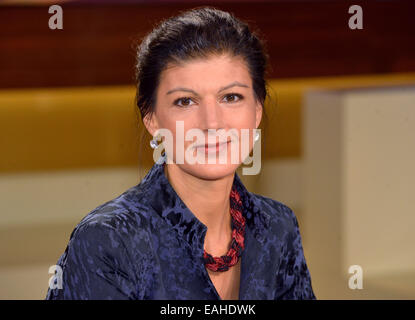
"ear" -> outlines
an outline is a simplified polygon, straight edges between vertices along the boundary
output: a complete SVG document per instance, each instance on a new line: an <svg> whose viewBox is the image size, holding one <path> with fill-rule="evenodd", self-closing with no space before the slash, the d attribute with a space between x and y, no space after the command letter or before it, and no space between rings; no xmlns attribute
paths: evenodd
<svg viewBox="0 0 415 320"><path fill-rule="evenodd" d="M256 107L256 128L258 128L261 122L263 109L263 105L258 101L257 100Z"/></svg>
<svg viewBox="0 0 415 320"><path fill-rule="evenodd" d="M154 136L154 134L157 130L159 128L157 120L154 113L152 114L148 114L144 117L143 122L147 130L151 136Z"/></svg>

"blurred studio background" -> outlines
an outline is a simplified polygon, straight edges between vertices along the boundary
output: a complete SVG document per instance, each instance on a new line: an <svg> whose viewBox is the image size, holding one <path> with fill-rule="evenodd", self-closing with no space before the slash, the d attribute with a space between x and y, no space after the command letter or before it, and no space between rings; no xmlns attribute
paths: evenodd
<svg viewBox="0 0 415 320"><path fill-rule="evenodd" d="M263 140L262 169L258 176L241 176L250 191L271 197L291 207L298 216L305 254L316 296L320 299L415 299L415 1L349 1L206 1L22 1L0 1L0 299L44 299L50 278L49 267L55 264L65 249L72 229L91 210L137 184L153 163L147 135L143 149L146 154L139 162L140 134L134 106L134 45L159 21L185 9L206 5L230 11L259 30L266 42L272 66L268 77L274 102L267 101L268 122ZM57 3L63 8L63 29L50 29L48 8ZM362 28L350 29L349 22L353 14L348 11L353 4L362 7ZM351 289L349 267L358 265L361 269L362 288Z"/></svg>

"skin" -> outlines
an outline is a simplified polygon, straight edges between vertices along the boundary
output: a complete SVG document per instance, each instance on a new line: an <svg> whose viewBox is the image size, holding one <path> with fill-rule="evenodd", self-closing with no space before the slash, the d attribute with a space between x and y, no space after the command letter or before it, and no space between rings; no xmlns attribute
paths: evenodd
<svg viewBox="0 0 415 320"><path fill-rule="evenodd" d="M198 128L202 130L206 138L205 143L215 142L209 139L208 129L237 129L240 137L240 129L249 129L252 140L252 129L258 128L262 117L262 104L255 99L251 78L245 61L240 57L225 55L212 55L207 59L200 59L183 62L179 64L169 64L161 74L159 86L157 90L157 100L154 113L143 121L149 133L153 136L158 128L168 128L173 134L173 161L176 157L176 121L184 121L184 134L191 128ZM231 240L231 222L229 197L236 170L242 162L231 164L230 151L228 144L227 163L203 164L188 164L185 159L185 164L168 163L165 170L165 174L173 188L186 205L199 220L208 227L204 244L205 250L214 256L220 256L227 253ZM215 287L222 299L238 299L240 274L240 261L226 272L215 272L208 270L209 275ZM184 141L184 149L191 147L192 141ZM232 86L219 92L220 89L230 85ZM250 141L249 152L254 147Z"/></svg>

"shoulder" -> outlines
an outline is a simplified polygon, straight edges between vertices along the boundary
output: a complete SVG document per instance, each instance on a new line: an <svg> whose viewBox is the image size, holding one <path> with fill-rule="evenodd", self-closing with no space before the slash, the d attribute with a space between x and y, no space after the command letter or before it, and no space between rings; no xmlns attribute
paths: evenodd
<svg viewBox="0 0 415 320"><path fill-rule="evenodd" d="M276 283L276 299L316 299L312 288L310 275L304 255L301 237L297 218L292 209L288 206L274 199L260 195L254 194L264 214L269 218L267 241L278 245L279 249L279 264Z"/></svg>
<svg viewBox="0 0 415 320"><path fill-rule="evenodd" d="M299 227L297 218L293 210L287 205L281 202L266 196L254 193L251 193L252 198L253 197L255 205L268 223L269 228L273 229L277 228L279 232L284 231L284 233L297 233Z"/></svg>
<svg viewBox="0 0 415 320"><path fill-rule="evenodd" d="M148 239L147 231L149 227L150 219L145 201L145 190L138 188L138 185L130 188L118 196L98 206L85 215L75 227L70 236L70 243L82 241L86 243L90 242L106 244L112 247L117 247L121 245L127 247L133 238L137 239L137 236L143 239Z"/></svg>

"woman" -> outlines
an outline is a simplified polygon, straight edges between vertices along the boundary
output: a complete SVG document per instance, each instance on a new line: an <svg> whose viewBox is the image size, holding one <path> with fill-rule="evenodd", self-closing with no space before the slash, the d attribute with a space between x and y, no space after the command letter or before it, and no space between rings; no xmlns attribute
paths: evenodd
<svg viewBox="0 0 415 320"><path fill-rule="evenodd" d="M69 244L58 262L62 270L61 285L48 290L47 299L315 299L303 251L297 220L291 209L278 201L247 191L235 171L242 161L231 161L232 146L246 143L242 136L242 130L256 131L261 121L265 98L267 94L264 77L267 59L261 42L248 26L228 13L209 7L190 10L164 21L144 38L138 51L137 66L137 105L146 128L153 137L150 145L156 149L158 132L162 129L172 133L173 139L162 141L165 151L140 183L92 211L81 221L72 233ZM202 143L190 141L179 135L180 128L184 133L197 128L202 134ZM233 134L212 136L211 131L228 132L234 129ZM252 150L256 137L248 140L248 152ZM217 161L220 155L225 161L203 162L208 156ZM249 154L238 149L241 160ZM197 162L188 161L196 153ZM191 152L180 158L185 149Z"/></svg>

